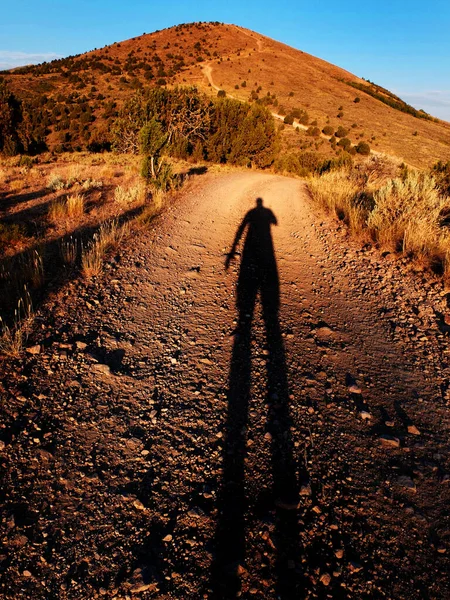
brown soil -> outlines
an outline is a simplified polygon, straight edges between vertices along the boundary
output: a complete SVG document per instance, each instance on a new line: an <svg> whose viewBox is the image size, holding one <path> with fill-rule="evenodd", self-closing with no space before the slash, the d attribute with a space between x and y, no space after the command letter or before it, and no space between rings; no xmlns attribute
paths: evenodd
<svg viewBox="0 0 450 600"><path fill-rule="evenodd" d="M2 363L2 476L5 493L2 502L2 597L15 599L146 598L170 599L227 598L342 598L443 599L449 597L450 487L448 448L448 328L445 322L447 296L433 283L405 271L405 263L368 248L351 248L343 230L313 213L303 182L259 173L210 174L192 183L159 219L154 230L135 239L107 263L105 275L91 284L76 282L59 291L38 314L35 334L23 359ZM273 212L279 225L268 226L269 213L252 213L252 234L225 271L225 261L238 227L259 196Z"/></svg>

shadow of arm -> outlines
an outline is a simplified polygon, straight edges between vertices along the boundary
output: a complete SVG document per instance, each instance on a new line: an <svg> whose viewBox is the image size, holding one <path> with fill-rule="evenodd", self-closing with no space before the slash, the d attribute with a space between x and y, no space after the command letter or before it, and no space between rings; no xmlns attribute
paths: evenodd
<svg viewBox="0 0 450 600"><path fill-rule="evenodd" d="M232 259L235 255L237 246L248 223L248 212L237 230L230 252L227 254L225 262L225 270L227 270Z"/></svg>

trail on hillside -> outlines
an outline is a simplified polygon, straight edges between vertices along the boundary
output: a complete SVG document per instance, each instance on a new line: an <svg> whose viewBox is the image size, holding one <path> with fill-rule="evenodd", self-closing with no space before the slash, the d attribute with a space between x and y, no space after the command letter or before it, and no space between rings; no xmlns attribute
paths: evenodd
<svg viewBox="0 0 450 600"><path fill-rule="evenodd" d="M340 227L334 229L311 209L304 182L250 171L207 175L192 183L157 221L153 230L129 241L127 247L107 263L104 275L92 284L73 283L59 293L38 316L38 330L25 359L3 366L2 411L3 536L1 597L18 599L147 598L163 599L302 598L449 598L450 489L447 344L448 332L442 319L447 298L427 282L404 274L404 265L369 249L352 250Z"/></svg>

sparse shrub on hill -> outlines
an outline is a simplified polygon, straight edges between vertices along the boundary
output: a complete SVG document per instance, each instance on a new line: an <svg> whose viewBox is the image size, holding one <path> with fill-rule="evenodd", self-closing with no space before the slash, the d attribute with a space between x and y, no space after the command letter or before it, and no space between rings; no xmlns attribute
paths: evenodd
<svg viewBox="0 0 450 600"><path fill-rule="evenodd" d="M356 152L362 155L368 156L370 153L370 147L368 143L366 142L360 141L355 148L356 148Z"/></svg>
<svg viewBox="0 0 450 600"><path fill-rule="evenodd" d="M337 144L340 148L341 147L348 152L351 147L351 143L350 139L349 139L345 137L341 138Z"/></svg>
<svg viewBox="0 0 450 600"><path fill-rule="evenodd" d="M284 123L290 125L292 125L294 122L294 118L292 114L291 114L284 116Z"/></svg>
<svg viewBox="0 0 450 600"><path fill-rule="evenodd" d="M348 134L348 130L342 126L339 126L335 133L335 137L339 138L343 138Z"/></svg>
<svg viewBox="0 0 450 600"><path fill-rule="evenodd" d="M317 127L310 126L309 128L308 126L307 132L306 130L307 135L314 137L319 137L320 135L320 129L316 126Z"/></svg>
<svg viewBox="0 0 450 600"><path fill-rule="evenodd" d="M332 136L334 132L334 128L330 125L327 125L323 128L322 133L326 135Z"/></svg>

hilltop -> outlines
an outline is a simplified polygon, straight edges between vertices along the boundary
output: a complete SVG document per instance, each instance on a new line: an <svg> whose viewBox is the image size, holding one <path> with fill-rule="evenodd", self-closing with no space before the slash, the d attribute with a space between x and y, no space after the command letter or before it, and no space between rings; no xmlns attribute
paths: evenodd
<svg viewBox="0 0 450 600"><path fill-rule="evenodd" d="M326 126L331 132L342 126L353 145L361 141L369 143L372 150L393 155L414 166L427 167L437 161L449 159L450 124L413 109L388 91L325 61L254 32L237 26L218 23L194 23L180 25L120 42L79 55L36 66L23 67L3 74L10 89L20 98L26 99L40 110L34 112L34 124L50 148L60 150L100 146L108 141L108 132L124 100L139 89L157 86L194 86L212 96L217 96L219 89L228 96L244 101L263 103L282 118L291 113L298 116L294 124L300 129L287 126L283 132L283 149L312 150L331 156L340 151L333 139L320 133Z"/></svg>

